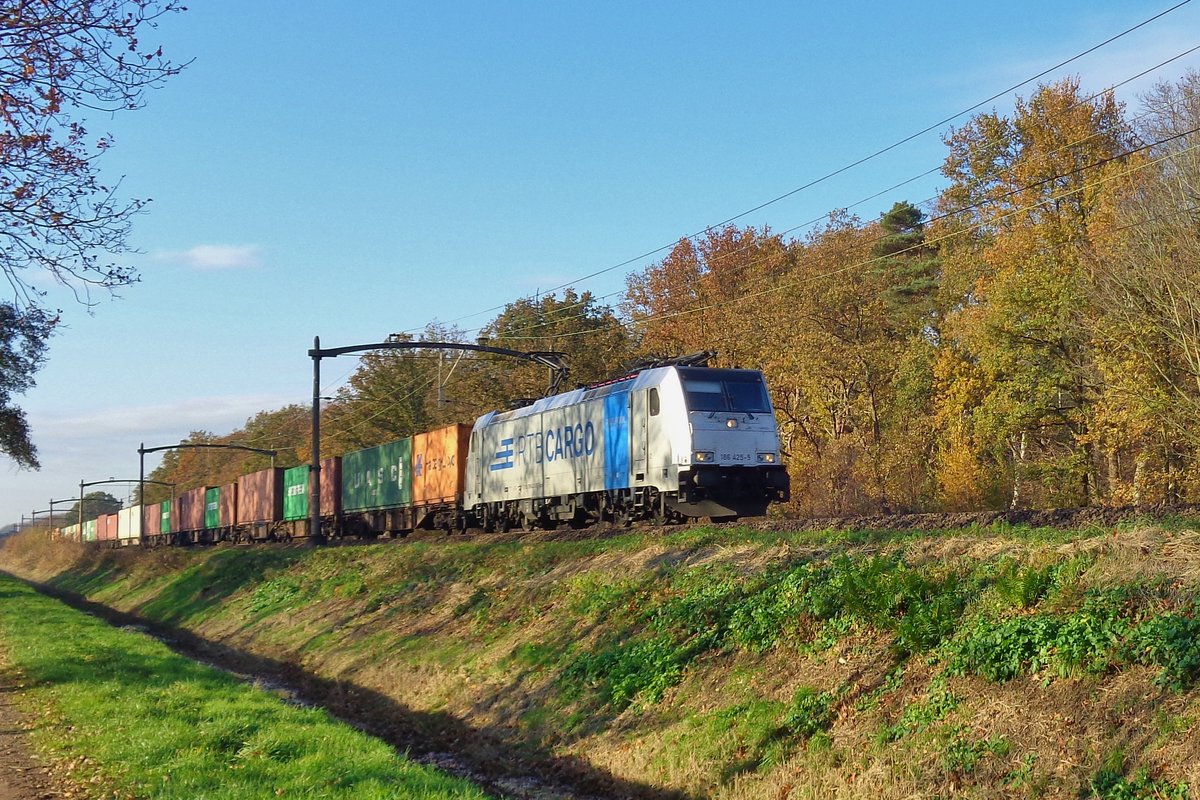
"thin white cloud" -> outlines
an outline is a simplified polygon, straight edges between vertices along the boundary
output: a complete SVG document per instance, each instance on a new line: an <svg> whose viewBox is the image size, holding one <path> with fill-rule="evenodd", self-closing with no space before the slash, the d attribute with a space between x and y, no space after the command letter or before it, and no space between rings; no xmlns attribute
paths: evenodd
<svg viewBox="0 0 1200 800"><path fill-rule="evenodd" d="M1196 45L1183 18L1173 19L1188 12L1182 8L1178 14L1166 17L1141 30L1105 46L1015 91L1009 98L997 100L973 113L996 111L1003 115L1010 116L1015 95L1027 98L1034 94L1038 84L1049 84L1068 76L1079 76L1082 94L1087 95L1115 85L1117 98L1129 104L1131 114L1137 114L1139 97L1158 82L1173 83L1189 69L1200 69L1200 51L1177 58ZM1080 52L1115 32L1130 19L1116 21L1107 15L1091 20L1081 20L1076 31L1064 37L1062 47L1053 54L1038 50L1015 51L1009 58L986 59L962 69L947 72L944 89L953 88L964 97L975 97L981 87L994 89L1041 72L1057 60L1076 51ZM964 118L954 122L955 127L963 125Z"/></svg>
<svg viewBox="0 0 1200 800"><path fill-rule="evenodd" d="M294 397L263 395L238 395L188 399L178 402L128 408L94 409L72 415L44 415L29 413L29 421L40 449L77 446L88 447L101 443L105 446L119 442L126 446L135 439L150 444L151 440L163 438L176 440L193 430L205 430L221 435L239 427L260 411L277 409L295 401Z"/></svg>
<svg viewBox="0 0 1200 800"><path fill-rule="evenodd" d="M261 248L256 245L234 245L202 244L183 251L163 251L155 254L156 260L174 262L193 269L203 270L249 269L261 266Z"/></svg>
<svg viewBox="0 0 1200 800"><path fill-rule="evenodd" d="M283 397L264 394L247 394L196 398L174 403L149 404L133 408L92 408L76 414L41 414L31 411L28 416L43 468L39 473L17 470L14 463L0 456L0 527L18 520L20 515L47 509L49 500L69 499L81 491L78 481L94 481L112 477L122 480L136 480L142 467L138 455L138 444L153 448L177 443L194 430L206 430L221 436L239 427L261 410L273 410L296 401L296 397ZM133 484L97 487L121 499L130 500ZM144 467L148 472L158 466L162 453L147 455Z"/></svg>

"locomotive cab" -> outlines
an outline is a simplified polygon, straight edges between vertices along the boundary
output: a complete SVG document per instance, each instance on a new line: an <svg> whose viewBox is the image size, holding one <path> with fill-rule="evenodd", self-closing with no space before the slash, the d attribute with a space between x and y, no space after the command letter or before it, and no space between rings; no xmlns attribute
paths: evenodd
<svg viewBox="0 0 1200 800"><path fill-rule="evenodd" d="M597 520L712 518L725 519L763 514L770 502L788 499L788 476L780 462L780 446L773 412L762 374L758 371L669 366L647 369L611 382L544 398L526 407L480 416L472 430L463 505L483 528L550 527L562 522L578 525Z"/></svg>
<svg viewBox="0 0 1200 800"><path fill-rule="evenodd" d="M680 367L674 370L679 392L673 399L680 404L678 419L686 419L686 434L673 447L677 468L677 491L669 493L667 502L675 511L687 517L731 518L762 515L771 502L786 501L789 496L789 480L780 458L780 444L773 410L762 373L753 370ZM664 390L675 391L675 381L664 381ZM655 399L651 389L648 411L653 415Z"/></svg>

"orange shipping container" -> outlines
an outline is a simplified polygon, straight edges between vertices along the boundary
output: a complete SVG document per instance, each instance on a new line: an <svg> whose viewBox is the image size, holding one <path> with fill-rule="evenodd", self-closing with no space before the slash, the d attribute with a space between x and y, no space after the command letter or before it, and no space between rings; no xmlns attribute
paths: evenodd
<svg viewBox="0 0 1200 800"><path fill-rule="evenodd" d="M142 532L144 536L157 536L161 535L162 511L160 503L157 502L148 504L142 506Z"/></svg>
<svg viewBox="0 0 1200 800"><path fill-rule="evenodd" d="M283 519L283 468L269 468L242 476L238 479L237 499L236 503L237 525L278 522Z"/></svg>
<svg viewBox="0 0 1200 800"><path fill-rule="evenodd" d="M117 540L117 514L100 515L96 520L97 540Z"/></svg>
<svg viewBox="0 0 1200 800"><path fill-rule="evenodd" d="M204 530L205 497L208 487L201 486L182 492L176 496L172 513L172 526L173 532L191 532Z"/></svg>
<svg viewBox="0 0 1200 800"><path fill-rule="evenodd" d="M341 515L341 507L342 493L341 489L342 475L342 458L338 456L322 459L320 466L320 511L322 516L331 516L336 517Z"/></svg>
<svg viewBox="0 0 1200 800"><path fill-rule="evenodd" d="M219 527L224 528L231 528L237 524L237 508L238 482L232 482L221 487L219 506Z"/></svg>
<svg viewBox="0 0 1200 800"><path fill-rule="evenodd" d="M414 505L453 502L462 494L471 426L464 424L456 424L412 437L412 501Z"/></svg>

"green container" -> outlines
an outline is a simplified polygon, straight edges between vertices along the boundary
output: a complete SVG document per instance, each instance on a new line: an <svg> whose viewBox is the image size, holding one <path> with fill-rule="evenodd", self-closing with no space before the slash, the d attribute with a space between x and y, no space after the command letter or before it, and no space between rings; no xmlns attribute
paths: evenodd
<svg viewBox="0 0 1200 800"><path fill-rule="evenodd" d="M342 461L342 503L344 511L352 511L409 506L412 502L412 484L411 463L412 439L405 439L346 454Z"/></svg>
<svg viewBox="0 0 1200 800"><path fill-rule="evenodd" d="M214 487L206 489L205 494L204 525L206 529L214 529L220 527L220 501L221 487Z"/></svg>
<svg viewBox="0 0 1200 800"><path fill-rule="evenodd" d="M171 532L171 501L165 500L160 503L160 534L166 534Z"/></svg>
<svg viewBox="0 0 1200 800"><path fill-rule="evenodd" d="M287 469L283 472L283 484L284 490L283 507L284 521L292 521L306 519L308 515L309 482L310 468L307 464Z"/></svg>
<svg viewBox="0 0 1200 800"><path fill-rule="evenodd" d="M83 541L89 542L96 541L97 536L96 525L96 519L88 520L83 523Z"/></svg>

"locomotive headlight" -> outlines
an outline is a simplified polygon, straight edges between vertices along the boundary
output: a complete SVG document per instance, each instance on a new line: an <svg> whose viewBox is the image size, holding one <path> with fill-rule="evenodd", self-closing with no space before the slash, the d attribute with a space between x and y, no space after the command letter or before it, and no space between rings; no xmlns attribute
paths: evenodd
<svg viewBox="0 0 1200 800"><path fill-rule="evenodd" d="M729 418L726 422L726 427L730 429L734 429L738 427L738 420L734 418Z"/></svg>
<svg viewBox="0 0 1200 800"><path fill-rule="evenodd" d="M776 463L777 459L777 454L773 452L761 452L757 454L759 463L772 464Z"/></svg>
<svg viewBox="0 0 1200 800"><path fill-rule="evenodd" d="M693 455L693 459L695 463L710 463L714 461L714 453L711 451L695 451Z"/></svg>

